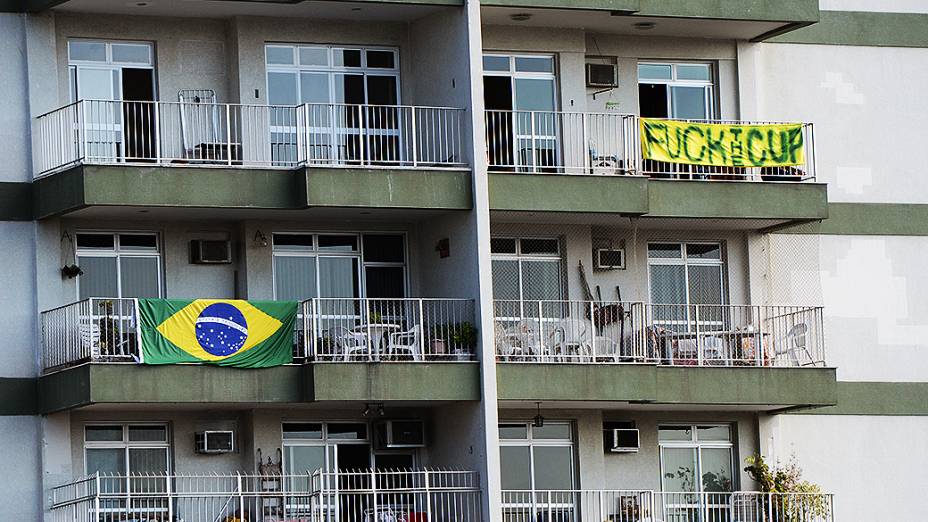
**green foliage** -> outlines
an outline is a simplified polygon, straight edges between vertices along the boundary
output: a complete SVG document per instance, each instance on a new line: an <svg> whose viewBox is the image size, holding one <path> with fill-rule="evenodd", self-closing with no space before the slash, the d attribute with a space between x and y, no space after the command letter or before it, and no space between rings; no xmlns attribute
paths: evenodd
<svg viewBox="0 0 928 522"><path fill-rule="evenodd" d="M458 349L471 350L475 348L477 343L477 329L471 322L466 322L437 324L432 326L430 338L434 340L444 340L451 349Z"/></svg>
<svg viewBox="0 0 928 522"><path fill-rule="evenodd" d="M826 497L819 486L808 481L802 480L802 471L793 455L786 465L777 464L771 467L761 455L756 454L745 459L747 465L744 469L759 485L762 492L780 494L777 501L770 506L769 520L776 522L796 522L828 516L829 511L829 504Z"/></svg>

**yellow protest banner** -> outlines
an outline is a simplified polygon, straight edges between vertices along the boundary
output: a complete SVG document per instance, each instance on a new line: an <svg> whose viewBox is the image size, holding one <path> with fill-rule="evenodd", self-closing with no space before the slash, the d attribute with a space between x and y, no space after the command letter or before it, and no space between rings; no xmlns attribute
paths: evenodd
<svg viewBox="0 0 928 522"><path fill-rule="evenodd" d="M744 167L775 167L800 165L804 163L804 142L802 124L740 124L706 123L659 119L640 118L640 126L642 155L644 159L675 163L711 166Z"/></svg>

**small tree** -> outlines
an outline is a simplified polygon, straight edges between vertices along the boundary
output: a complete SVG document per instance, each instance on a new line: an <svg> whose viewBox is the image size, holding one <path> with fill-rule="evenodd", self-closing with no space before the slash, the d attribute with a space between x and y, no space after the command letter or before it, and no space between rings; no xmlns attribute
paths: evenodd
<svg viewBox="0 0 928 522"><path fill-rule="evenodd" d="M759 485L762 492L780 494L775 497L776 501L765 505L764 510L767 520L774 522L804 522L825 517L829 512L829 504L819 485L802 480L802 471L793 454L786 465L777 464L771 467L761 455L756 454L745 459L747 465L744 469Z"/></svg>

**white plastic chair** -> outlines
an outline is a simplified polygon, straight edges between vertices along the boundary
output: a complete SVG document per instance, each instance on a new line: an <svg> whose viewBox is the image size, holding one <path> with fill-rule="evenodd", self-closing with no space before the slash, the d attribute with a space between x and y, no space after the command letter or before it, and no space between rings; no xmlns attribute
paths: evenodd
<svg viewBox="0 0 928 522"><path fill-rule="evenodd" d="M814 359L809 352L807 346L809 328L806 323L798 323L791 327L783 339L777 340L775 353L778 358L782 355L787 357L791 366L801 366L800 357L803 356L813 363Z"/></svg>
<svg viewBox="0 0 928 522"><path fill-rule="evenodd" d="M362 332L354 332L345 327L337 326L330 329L331 337L334 341L336 349L346 362L350 360L353 355L359 354L367 357L370 353L368 340L366 334ZM329 356L335 354L325 354Z"/></svg>
<svg viewBox="0 0 928 522"><path fill-rule="evenodd" d="M591 337L590 326L589 321L576 319L566 318L558 322L552 333L553 340L552 344L553 348L552 353L563 360L569 360L574 356L581 358L589 358L592 354L592 347L593 341Z"/></svg>
<svg viewBox="0 0 928 522"><path fill-rule="evenodd" d="M396 355L400 351L410 353L414 360L419 361L423 359L420 340L421 336L421 326L417 324L407 331L389 334L388 351L390 355Z"/></svg>

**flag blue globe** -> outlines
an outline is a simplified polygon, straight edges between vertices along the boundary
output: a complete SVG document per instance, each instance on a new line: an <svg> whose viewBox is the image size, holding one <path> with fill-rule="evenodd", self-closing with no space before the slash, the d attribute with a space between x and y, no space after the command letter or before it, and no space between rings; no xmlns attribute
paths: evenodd
<svg viewBox="0 0 928 522"><path fill-rule="evenodd" d="M215 356L227 356L235 353L243 347L248 335L248 326L244 316L235 306L227 303L215 303L206 307L199 315L196 321L196 339L204 351Z"/></svg>

